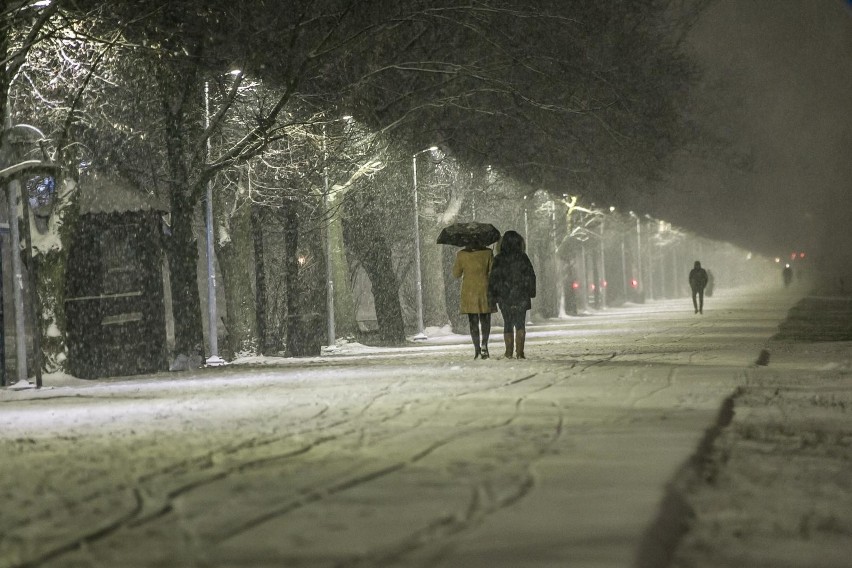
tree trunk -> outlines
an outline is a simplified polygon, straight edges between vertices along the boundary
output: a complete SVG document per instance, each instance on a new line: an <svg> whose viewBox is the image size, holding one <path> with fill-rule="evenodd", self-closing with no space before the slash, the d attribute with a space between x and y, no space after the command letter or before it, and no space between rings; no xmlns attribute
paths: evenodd
<svg viewBox="0 0 852 568"><path fill-rule="evenodd" d="M227 238L217 237L217 256L220 264L226 301L226 314L227 346L233 356L244 354L256 354L258 345L255 303L252 287L252 274L255 270L252 255L252 244L251 205L246 203L236 208L226 221L228 233Z"/></svg>
<svg viewBox="0 0 852 568"><path fill-rule="evenodd" d="M193 229L193 204L188 202L188 192L173 188L171 195L171 235L167 246L175 336L175 353L190 356L203 354L203 335L197 271L198 257L197 241Z"/></svg>
<svg viewBox="0 0 852 568"><path fill-rule="evenodd" d="M40 335L41 361L42 371L49 373L65 371L66 354L65 279L70 241L79 218L75 189L77 184L75 180L60 180L55 197L54 209L45 226L39 227L30 211L30 232L33 243L33 256L32 263L38 276L36 283L37 304L39 313L37 331Z"/></svg>
<svg viewBox="0 0 852 568"><path fill-rule="evenodd" d="M444 300L451 325L451 329L455 333L464 335L468 333L468 320L466 316L460 312L460 299L461 280L452 277L452 269L458 249L454 247L442 246L442 253L441 257L442 265L442 272L448 276L444 287Z"/></svg>
<svg viewBox="0 0 852 568"><path fill-rule="evenodd" d="M201 308L198 284L198 255L197 240L193 230L194 213L203 189L202 180L197 180L194 187L190 179L189 169L190 159L184 134L193 130L187 124L185 112L192 94L191 89L196 83L193 76L182 76L166 71L159 77L164 121L164 132L169 174L170 222L170 235L166 248L168 259L175 340L175 355L185 355L191 359L204 354Z"/></svg>
<svg viewBox="0 0 852 568"><path fill-rule="evenodd" d="M255 284L255 315L258 340L258 352L263 355L267 354L273 346L268 332L267 313L267 296L266 269L264 255L263 228L263 211L260 206L251 205L251 227L252 239L255 262L254 266Z"/></svg>
<svg viewBox="0 0 852 568"><path fill-rule="evenodd" d="M343 233L347 248L363 266L372 286L380 339L388 343L402 343L405 338L404 321L399 296L399 284L392 260L391 249L384 234L378 229L382 226L382 221L377 214L374 199L367 195L359 195L358 198L347 201L347 212L343 220Z"/></svg>
<svg viewBox="0 0 852 568"><path fill-rule="evenodd" d="M294 357L304 355L302 341L303 329L299 308L300 302L299 275L299 218L297 209L298 205L295 201L286 201L283 210L283 229L285 244L284 278L285 282L286 304L286 352L288 356Z"/></svg>
<svg viewBox="0 0 852 568"><path fill-rule="evenodd" d="M445 288L447 279L452 279L451 273L444 270L443 262L444 250L448 248L454 253L458 250L453 247L435 244L439 231L430 222L421 235L421 247L424 311L425 325L432 325L441 326L446 324L449 319L448 315L455 306L447 305Z"/></svg>
<svg viewBox="0 0 852 568"><path fill-rule="evenodd" d="M332 245L332 271L334 282L335 332L338 337L345 337L354 335L357 330L357 325L354 300L350 276L349 266L343 240L343 230L339 211L329 220Z"/></svg>
<svg viewBox="0 0 852 568"><path fill-rule="evenodd" d="M38 279L36 292L40 300L40 314L38 331L41 335L41 346L42 354L41 363L43 372L51 373L65 370L66 352L65 332L66 327L65 312L65 277L67 262L67 247L63 246L60 250L53 250L44 254L38 254L32 259L37 269Z"/></svg>

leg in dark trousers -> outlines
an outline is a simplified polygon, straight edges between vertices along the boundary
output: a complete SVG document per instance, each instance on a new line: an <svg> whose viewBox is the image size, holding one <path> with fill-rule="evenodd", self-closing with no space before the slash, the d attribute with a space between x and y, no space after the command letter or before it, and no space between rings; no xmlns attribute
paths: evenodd
<svg viewBox="0 0 852 568"><path fill-rule="evenodd" d="M481 340L481 354L483 360L489 358L488 343L490 335L491 325L491 313L480 314Z"/></svg>
<svg viewBox="0 0 852 568"><path fill-rule="evenodd" d="M699 313L699 307L697 299L698 291L697 289L693 288L692 291L692 299L695 313Z"/></svg>
<svg viewBox="0 0 852 568"><path fill-rule="evenodd" d="M698 310L700 314L703 314L704 291L704 289L699 289L698 292L698 300L699 298L698 306Z"/></svg>
<svg viewBox="0 0 852 568"><path fill-rule="evenodd" d="M480 358L481 354L479 323L479 314L468 314L470 335L475 349L475 354L474 359Z"/></svg>

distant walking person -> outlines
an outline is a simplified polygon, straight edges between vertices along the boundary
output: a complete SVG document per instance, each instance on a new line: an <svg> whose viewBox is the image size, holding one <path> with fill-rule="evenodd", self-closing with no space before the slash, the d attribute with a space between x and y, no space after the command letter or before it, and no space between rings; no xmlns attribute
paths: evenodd
<svg viewBox="0 0 852 568"><path fill-rule="evenodd" d="M785 287L787 287L792 283L793 277L793 271L789 264L786 264L782 272L783 282Z"/></svg>
<svg viewBox="0 0 852 568"><path fill-rule="evenodd" d="M518 359L524 359L526 311L531 309L531 298L536 297L536 276L531 262L525 251L524 239L518 232L509 230L505 232L502 238L499 252L495 258L489 281L488 291L491 301L499 305L504 322L505 358L512 358L514 353Z"/></svg>
<svg viewBox="0 0 852 568"><path fill-rule="evenodd" d="M704 292L708 282L708 275L706 270L702 268L700 261L695 261L693 269L689 272L689 284L691 289L694 308L696 314L700 313L703 314Z"/></svg>
<svg viewBox="0 0 852 568"><path fill-rule="evenodd" d="M482 246L468 246L458 252L452 271L454 278L462 278L460 308L460 312L468 315L470 335L475 349L474 359L489 359L488 344L491 326L491 313L497 312L488 299L488 280L494 258L492 249Z"/></svg>

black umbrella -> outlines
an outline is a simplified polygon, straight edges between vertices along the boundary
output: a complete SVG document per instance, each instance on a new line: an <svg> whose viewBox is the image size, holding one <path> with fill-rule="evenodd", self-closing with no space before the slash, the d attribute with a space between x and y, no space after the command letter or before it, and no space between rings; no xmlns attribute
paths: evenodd
<svg viewBox="0 0 852 568"><path fill-rule="evenodd" d="M487 246L498 241L500 237L500 232L491 223L469 222L464 222L453 224L443 228L437 239L437 244L441 244L452 245L461 247L474 246Z"/></svg>

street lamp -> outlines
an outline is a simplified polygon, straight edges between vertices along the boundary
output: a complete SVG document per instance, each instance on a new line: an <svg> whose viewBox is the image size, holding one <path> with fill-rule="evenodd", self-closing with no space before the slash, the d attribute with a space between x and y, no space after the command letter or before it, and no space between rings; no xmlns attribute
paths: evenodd
<svg viewBox="0 0 852 568"><path fill-rule="evenodd" d="M208 300L208 334L210 354L206 361L207 366L219 366L225 363L219 356L218 351L217 310L216 299L216 282L214 260L214 234L212 201L213 197L212 190L212 179L208 179L206 185L205 210L206 232L207 276ZM210 129L209 90L209 81L205 81L204 92L205 116L205 133ZM208 132L206 138L206 159L209 159L211 152L211 138Z"/></svg>
<svg viewBox="0 0 852 568"><path fill-rule="evenodd" d="M23 291L24 287L23 267L20 252L20 229L18 224L17 201L19 195L22 202L24 227L26 235L26 258L32 258L32 254L27 205L28 196L22 195L23 187L19 180L24 175L34 173L54 175L59 171L59 167L48 159L43 144L45 137L41 130L28 124L18 124L12 125L10 109L7 105L5 116L0 153L3 162L13 163L0 171L0 182L4 183L8 182L9 230L11 238L13 275L14 282L13 289L15 312L16 344L16 361L18 381L26 380L28 375ZM19 143L28 143L35 139L42 148L43 159L17 161L18 153L12 145ZM36 327L33 337L33 341L36 387L42 387L40 333ZM38 296L35 290L36 279L34 264L29 269L29 284L34 296L31 306L34 312L38 312L37 304ZM5 384L5 367L0 373L0 377ZM34 323L39 320L32 314Z"/></svg>
<svg viewBox="0 0 852 568"><path fill-rule="evenodd" d="M424 328L422 286L422 279L420 261L420 246L418 201L417 184L417 156L422 153L437 151L437 146L432 146L412 154L413 186L414 222L414 241L416 286L417 300L418 334L414 336L414 340L423 340L427 339Z"/></svg>
<svg viewBox="0 0 852 568"><path fill-rule="evenodd" d="M328 178L326 136L326 124L322 125L322 133L323 171L323 181L324 185L323 198L323 206L325 215L326 229L326 265L327 287L327 310L328 346L333 348L336 342L335 331L334 281L333 277L332 242L332 214L330 206L330 200ZM339 119L347 122L353 118L347 115Z"/></svg>
<svg viewBox="0 0 852 568"><path fill-rule="evenodd" d="M218 320L216 298L216 282L214 258L214 240L213 209L212 205L213 197L212 179L208 179L206 184L205 209L206 237L208 299L208 334L210 355L205 362L207 366L220 366L226 363L219 355L218 350L218 335L217 324ZM205 160L209 159L211 152L210 117L209 98L209 81L205 81L204 90L205 122L206 151ZM239 70L234 70L229 73L235 76L238 82L241 78L243 73Z"/></svg>

